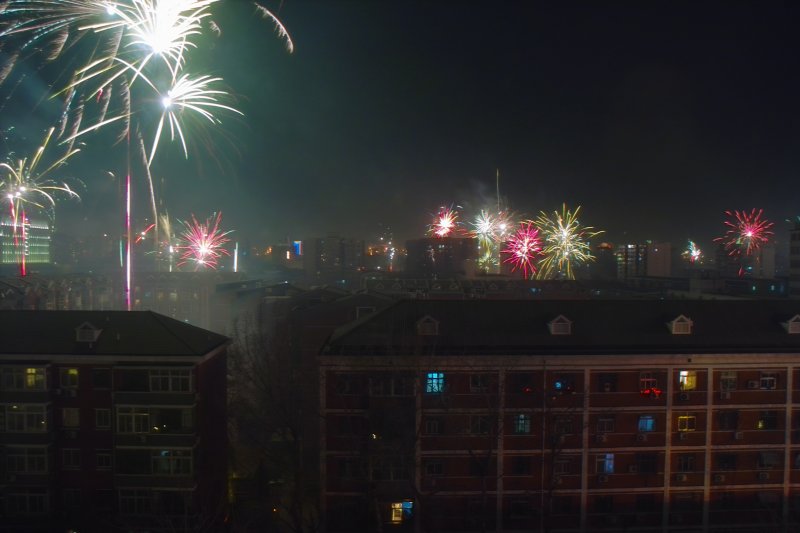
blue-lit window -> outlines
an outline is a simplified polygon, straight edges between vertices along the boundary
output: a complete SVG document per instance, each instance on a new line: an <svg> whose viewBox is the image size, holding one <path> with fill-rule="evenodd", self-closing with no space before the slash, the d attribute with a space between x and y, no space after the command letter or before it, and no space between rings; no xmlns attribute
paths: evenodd
<svg viewBox="0 0 800 533"><path fill-rule="evenodd" d="M440 372L427 372L426 387L426 393L436 394L437 393L443 393L445 384L444 378L444 374Z"/></svg>
<svg viewBox="0 0 800 533"><path fill-rule="evenodd" d="M514 434L529 434L531 430L531 419L529 415L525 414L517 414L514 418Z"/></svg>
<svg viewBox="0 0 800 533"><path fill-rule="evenodd" d="M601 474L614 474L614 454L608 453L606 454L601 454L596 457L596 473Z"/></svg>
<svg viewBox="0 0 800 533"><path fill-rule="evenodd" d="M639 417L638 426L638 430L640 433L651 432L655 431L655 421L654 416L650 415L643 415Z"/></svg>

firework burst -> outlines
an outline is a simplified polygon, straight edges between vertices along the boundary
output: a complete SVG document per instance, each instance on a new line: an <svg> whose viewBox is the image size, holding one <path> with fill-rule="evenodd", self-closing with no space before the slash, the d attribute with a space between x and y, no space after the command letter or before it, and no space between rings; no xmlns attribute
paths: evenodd
<svg viewBox="0 0 800 533"><path fill-rule="evenodd" d="M572 212L563 203L561 212L555 211L550 215L541 212L535 223L540 233L543 243L542 252L544 256L540 263L539 277L545 279L559 278L574 279L574 266L594 260L588 240L603 231L595 231L593 227L581 226L578 220L580 205Z"/></svg>
<svg viewBox="0 0 800 533"><path fill-rule="evenodd" d="M183 221L184 229L180 239L182 243L177 248L181 255L177 264L178 268L188 264L193 265L195 271L205 268L217 269L219 257L231 254L222 246L230 240L226 237L231 231L221 231L219 227L222 214L218 213L206 219L205 223L199 223L193 214L190 222Z"/></svg>
<svg viewBox="0 0 800 533"><path fill-rule="evenodd" d="M774 224L766 219L761 219L764 210L753 208L750 213L737 211L724 211L728 219L723 222L728 228L724 236L715 238L713 242L722 243L729 256L736 257L744 255L751 255L759 250L762 245L767 243L774 234L771 230Z"/></svg>
<svg viewBox="0 0 800 533"><path fill-rule="evenodd" d="M471 236L477 239L484 248L490 248L493 244L498 242L509 236L510 231L513 226L507 213L502 211L495 214L482 209L471 224L474 228L470 233Z"/></svg>
<svg viewBox="0 0 800 533"><path fill-rule="evenodd" d="M702 258L702 251L697 245L694 241L689 240L686 248L681 254L684 260L686 260L691 263L694 263L698 261Z"/></svg>
<svg viewBox="0 0 800 533"><path fill-rule="evenodd" d="M505 248L500 252L508 256L502 261L512 265L512 271L521 270L525 278L533 277L536 272L535 261L542 248L538 230L532 221L522 222L516 232L509 237L505 244Z"/></svg>
<svg viewBox="0 0 800 533"><path fill-rule="evenodd" d="M442 206L434 218L433 223L429 226L428 233L433 236L439 238L451 237L454 236L458 228L458 212L451 207L446 207Z"/></svg>

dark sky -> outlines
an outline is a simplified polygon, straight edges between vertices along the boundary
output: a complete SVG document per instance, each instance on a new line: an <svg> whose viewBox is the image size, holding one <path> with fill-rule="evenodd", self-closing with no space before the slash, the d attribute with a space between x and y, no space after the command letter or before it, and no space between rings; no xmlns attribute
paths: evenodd
<svg viewBox="0 0 800 533"><path fill-rule="evenodd" d="M530 216L562 205L582 205L582 222L608 231L608 240L697 240L708 245L712 237L723 233L723 210L764 207L766 217L785 227L784 219L800 214L796 177L800 162L799 106L800 5L771 2L504 2L356 0L290 0L268 3L289 29L297 50L288 55L268 22L259 20L248 1L226 0L216 10L223 36L204 44L198 63L223 78L236 94L245 118L224 117L223 127L208 132L215 154L198 145L187 163L181 157L179 145L165 146L153 172L167 182L162 198L174 217L223 210L225 225L253 243L328 234L368 238L378 233L378 223L389 224L399 239L422 236L431 213L445 203L465 206L463 218L495 200L495 171L499 168L501 192L515 212ZM92 177L95 194L115 186ZM102 153L91 160L103 166Z"/></svg>

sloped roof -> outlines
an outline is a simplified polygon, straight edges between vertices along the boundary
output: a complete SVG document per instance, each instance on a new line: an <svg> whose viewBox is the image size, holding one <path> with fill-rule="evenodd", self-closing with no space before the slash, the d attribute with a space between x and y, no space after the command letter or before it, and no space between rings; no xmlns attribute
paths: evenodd
<svg viewBox="0 0 800 533"><path fill-rule="evenodd" d="M342 327L333 334L323 353L365 355L425 353L446 355L487 354L700 353L800 352L800 336L788 334L781 324L800 312L800 301L596 300L465 300L402 300L358 322ZM694 326L690 335L672 335L665 324L680 315L691 317ZM557 315L567 316L572 322L572 335L554 336L548 331L548 323ZM415 326L418 320L427 315L439 321L438 336L418 336Z"/></svg>
<svg viewBox="0 0 800 533"><path fill-rule="evenodd" d="M82 355L184 356L203 356L229 341L226 337L150 311L32 311L0 310L0 355L57 355L61 354ZM87 322L102 331L95 343L76 342L76 328Z"/></svg>

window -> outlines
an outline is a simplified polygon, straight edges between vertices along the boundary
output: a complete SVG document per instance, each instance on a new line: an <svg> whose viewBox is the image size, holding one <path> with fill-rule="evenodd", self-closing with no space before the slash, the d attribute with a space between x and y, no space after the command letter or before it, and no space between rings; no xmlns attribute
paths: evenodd
<svg viewBox="0 0 800 533"><path fill-rule="evenodd" d="M599 495L594 497L594 504L593 508L595 512L605 514L610 514L614 512L614 497L611 495Z"/></svg>
<svg viewBox="0 0 800 533"><path fill-rule="evenodd" d="M12 433L47 432L47 423L45 406L33 404L13 404L4 406L5 414L5 431ZM1 419L0 421L0 427L2 426Z"/></svg>
<svg viewBox="0 0 800 533"><path fill-rule="evenodd" d="M374 480L400 481L408 479L409 473L407 465L399 458L384 458L377 461L373 467L372 475Z"/></svg>
<svg viewBox="0 0 800 533"><path fill-rule="evenodd" d="M92 385L94 389L107 389L111 388L112 381L110 369L92 369Z"/></svg>
<svg viewBox="0 0 800 533"><path fill-rule="evenodd" d="M110 429L111 425L111 409L95 409L95 425L96 429Z"/></svg>
<svg viewBox="0 0 800 533"><path fill-rule="evenodd" d="M152 492L148 489L119 489L119 512L122 514L150 514L152 506Z"/></svg>
<svg viewBox="0 0 800 533"><path fill-rule="evenodd" d="M521 476L530 475L531 471L531 459L528 457L514 456L516 457L512 457L512 474L514 475Z"/></svg>
<svg viewBox="0 0 800 533"><path fill-rule="evenodd" d="M757 464L759 469L770 469L777 468L781 467L782 463L781 457L778 453L774 452L761 452L758 456L758 460Z"/></svg>
<svg viewBox="0 0 800 533"><path fill-rule="evenodd" d="M443 473L443 462L436 460L429 460L425 462L425 471L426 475L431 476L441 476Z"/></svg>
<svg viewBox="0 0 800 533"><path fill-rule="evenodd" d="M78 388L79 382L79 370L76 368L62 368L59 370L60 382L60 388Z"/></svg>
<svg viewBox="0 0 800 533"><path fill-rule="evenodd" d="M738 411L734 410L723 410L718 412L718 423L720 430L733 430L735 431L738 427L738 419L739 415Z"/></svg>
<svg viewBox="0 0 800 533"><path fill-rule="evenodd" d="M679 373L679 387L681 391L686 391L695 390L697 386L697 375L696 371L682 370Z"/></svg>
<svg viewBox="0 0 800 533"><path fill-rule="evenodd" d="M718 470L729 471L736 470L737 458L736 454L719 454L717 457L717 466Z"/></svg>
<svg viewBox="0 0 800 533"><path fill-rule="evenodd" d="M404 501L391 503L391 524L400 524L404 521L409 520L413 517L413 502L408 500Z"/></svg>
<svg viewBox="0 0 800 533"><path fill-rule="evenodd" d="M643 473L647 474L656 473L657 469L657 455L653 453L649 453L645 454L636 454L636 462L637 468L639 473Z"/></svg>
<svg viewBox="0 0 800 533"><path fill-rule="evenodd" d="M773 390L777 388L777 380L778 376L777 373L768 373L764 372L766 373L761 373L760 380L760 388L762 389Z"/></svg>
<svg viewBox="0 0 800 533"><path fill-rule="evenodd" d="M485 392L489 390L490 380L490 376L486 374L471 374L470 377L470 392Z"/></svg>
<svg viewBox="0 0 800 533"><path fill-rule="evenodd" d="M679 472L695 472L695 454L678 454L677 459L676 470Z"/></svg>
<svg viewBox="0 0 800 533"><path fill-rule="evenodd" d="M425 433L428 435L440 435L443 431L443 420L439 418L426 418L425 423Z"/></svg>
<svg viewBox="0 0 800 533"><path fill-rule="evenodd" d="M518 414L514 416L514 433L519 435L522 434L530 434L531 430L531 419L530 415L524 414Z"/></svg>
<svg viewBox="0 0 800 533"><path fill-rule="evenodd" d="M149 418L149 409L142 407L117 407L117 431L120 433L149 433L150 429Z"/></svg>
<svg viewBox="0 0 800 533"><path fill-rule="evenodd" d="M572 467L571 469L572 462L567 459L561 459L555 461L554 466L554 474L559 475L567 475L571 473Z"/></svg>
<svg viewBox="0 0 800 533"><path fill-rule="evenodd" d="M46 375L45 368L39 367L7 367L0 370L0 390L46 390Z"/></svg>
<svg viewBox="0 0 800 533"><path fill-rule="evenodd" d="M599 392L617 392L617 374L600 374L598 384L599 388Z"/></svg>
<svg viewBox="0 0 800 533"><path fill-rule="evenodd" d="M403 396L413 396L413 379L406 377L380 377L378 378L370 378L370 395L375 397L384 396L390 396L394 397Z"/></svg>
<svg viewBox="0 0 800 533"><path fill-rule="evenodd" d="M48 469L46 447L6 447L6 459L7 471L10 473L16 473L39 474L47 473Z"/></svg>
<svg viewBox="0 0 800 533"><path fill-rule="evenodd" d="M638 431L641 433L651 432L655 431L655 417L652 415L641 415L638 420Z"/></svg>
<svg viewBox="0 0 800 533"><path fill-rule="evenodd" d="M188 369L173 369L171 370L150 370L149 376L150 391L159 392L191 392L191 371Z"/></svg>
<svg viewBox="0 0 800 533"><path fill-rule="evenodd" d="M720 377L720 391L733 391L737 389L737 371L722 371Z"/></svg>
<svg viewBox="0 0 800 533"><path fill-rule="evenodd" d="M690 415L678 416L678 432L684 432L695 431L696 427L696 417Z"/></svg>
<svg viewBox="0 0 800 533"><path fill-rule="evenodd" d="M596 455L596 473L601 474L614 474L614 454L610 453Z"/></svg>
<svg viewBox="0 0 800 533"><path fill-rule="evenodd" d="M18 488L14 488L12 492L6 492L6 510L9 515L18 515L43 514L49 512L49 502L48 493L46 488L32 488L26 489Z"/></svg>
<svg viewBox="0 0 800 533"><path fill-rule="evenodd" d="M776 411L762 411L759 416L756 427L760 430L774 430L778 429L778 417Z"/></svg>
<svg viewBox="0 0 800 533"><path fill-rule="evenodd" d="M354 479L360 479L358 464L356 459L347 457L349 458L340 458L338 461L338 473L340 478L349 480Z"/></svg>
<svg viewBox="0 0 800 533"><path fill-rule="evenodd" d="M111 470L112 466L112 455L111 450L97 450L96 455L96 466L97 470Z"/></svg>
<svg viewBox="0 0 800 533"><path fill-rule="evenodd" d="M440 372L428 372L426 380L426 387L425 392L431 394L438 394L444 392L445 384L445 380L444 373Z"/></svg>
<svg viewBox="0 0 800 533"><path fill-rule="evenodd" d="M341 395L358 395L364 392L365 381L361 376L345 374L336 375L336 392Z"/></svg>
<svg viewBox="0 0 800 533"><path fill-rule="evenodd" d="M569 416L557 416L554 421L554 433L557 435L566 435L574 433L574 421L573 417Z"/></svg>
<svg viewBox="0 0 800 533"><path fill-rule="evenodd" d="M602 417L598 419L597 428L597 433L610 433L615 431L615 417Z"/></svg>
<svg viewBox="0 0 800 533"><path fill-rule="evenodd" d="M62 408L62 423L64 427L68 427L75 428L80 427L80 408Z"/></svg>
<svg viewBox="0 0 800 533"><path fill-rule="evenodd" d="M652 389L657 388L657 380L651 372L640 372L640 391L643 391Z"/></svg>
<svg viewBox="0 0 800 533"><path fill-rule="evenodd" d="M67 509L75 509L80 508L81 504L81 493L80 489L63 489L62 496L63 494L64 507Z"/></svg>
<svg viewBox="0 0 800 533"><path fill-rule="evenodd" d="M474 415L470 417L470 433L482 435L489 434L491 425L489 416L484 415Z"/></svg>
<svg viewBox="0 0 800 533"><path fill-rule="evenodd" d="M81 458L80 455L80 449L62 449L62 468L66 470L76 470L80 469Z"/></svg>
<svg viewBox="0 0 800 533"><path fill-rule="evenodd" d="M192 454L191 450L176 450L152 450L151 455L151 466L153 475L178 476L186 476L192 474Z"/></svg>

